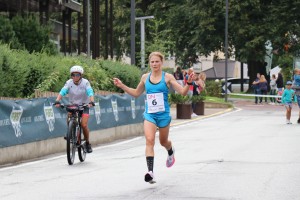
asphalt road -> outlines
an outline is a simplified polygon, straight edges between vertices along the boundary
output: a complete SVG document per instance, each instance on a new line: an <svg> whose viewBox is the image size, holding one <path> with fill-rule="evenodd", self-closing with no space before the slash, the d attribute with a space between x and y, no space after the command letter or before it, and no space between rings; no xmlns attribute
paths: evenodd
<svg viewBox="0 0 300 200"><path fill-rule="evenodd" d="M156 140L154 170L157 183L152 185L144 182L143 178L146 171L146 164L144 155L145 143L143 136L102 146L94 147L94 153L87 155L87 160L81 164L77 158L73 166L69 166L65 155L56 155L45 159L0 169L0 200L28 199L32 200L63 199L83 199L92 200L100 199L119 200L159 199L182 200L186 199L213 200L300 200L300 125L296 124L298 109L295 105L292 116L292 125L286 125L283 106L255 105L250 102L236 103L238 108L229 113L209 118L188 122L171 128L170 138L174 142L176 162L172 168L166 168L165 163L167 153Z"/></svg>

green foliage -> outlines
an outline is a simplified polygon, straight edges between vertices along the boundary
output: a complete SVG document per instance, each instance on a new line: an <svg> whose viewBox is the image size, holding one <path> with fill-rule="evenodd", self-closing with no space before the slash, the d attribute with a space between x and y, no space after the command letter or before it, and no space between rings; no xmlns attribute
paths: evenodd
<svg viewBox="0 0 300 200"><path fill-rule="evenodd" d="M221 82L216 82L212 80L208 80L207 82L206 80L206 87L205 91L207 96L220 97L222 97L221 93L222 91L221 86Z"/></svg>
<svg viewBox="0 0 300 200"><path fill-rule="evenodd" d="M0 96L9 96L13 95L13 97L22 97L23 95L23 85L25 85L26 81L26 77L28 73L26 70L26 68L22 63L22 58L25 58L24 54L21 51L18 57L16 57L14 53L15 51L9 49L8 46L2 45L0 45L0 75L1 79L0 80Z"/></svg>
<svg viewBox="0 0 300 200"><path fill-rule="evenodd" d="M172 33L172 37L175 41L176 47L174 50L176 54L176 58L184 64L182 65L187 65L188 59L190 57L196 57L196 53L198 52L203 55L207 55L218 50L221 50L224 39L224 22L225 20L224 15L225 11L222 2L218 0L219 1L187 1L183 3L179 2L168 10L167 17L164 18L167 20L167 27L171 27Z"/></svg>
<svg viewBox="0 0 300 200"><path fill-rule="evenodd" d="M204 101L206 98L206 93L204 92L202 92L198 95L193 95L191 99L192 102L195 103Z"/></svg>
<svg viewBox="0 0 300 200"><path fill-rule="evenodd" d="M94 64L89 66L86 66L85 69L85 75L84 75L90 82L92 86L95 91L99 90L112 91L115 87L112 83L110 78L111 77L107 76L107 72L102 68L99 62L94 62Z"/></svg>
<svg viewBox="0 0 300 200"><path fill-rule="evenodd" d="M81 65L84 69L84 78L87 78L95 91L100 90L123 92L113 85L112 78L115 77L119 77L124 83L130 87L136 87L139 82L141 75L140 71L137 67L117 62L105 60L92 60L81 56L77 57L50 56L45 53L30 53L26 51L16 50L11 50L8 45L0 45L0 96L11 97L33 97L34 90L38 89L42 91L49 91L58 92L70 77L69 71L71 66L76 65Z"/></svg>
<svg viewBox="0 0 300 200"><path fill-rule="evenodd" d="M225 7L225 2L220 0L210 1L158 0L152 1L136 0L136 17L154 15L156 19L146 20L146 52L157 51L176 53L176 62L180 62L186 66L190 61L195 62L196 54L205 55L224 49ZM274 49L279 55L283 55L287 52L292 55L300 49L300 28L299 24L300 12L299 13L300 1L267 1L247 0L243 1L231 0L229 7L229 53L234 51L236 59L248 63L250 82L254 79L257 72L266 73L263 64L265 53L265 41L270 40ZM96 64L78 57L75 61L69 58L60 58L61 60L49 58L48 62L38 66L33 62L39 63L36 58L27 55L22 59L5 54L0 56L1 68L0 77L11 76L10 73L24 73L21 79L16 81L19 85L36 86L49 76L50 63L54 61L55 70L61 73L57 84L53 85L53 90L57 90L64 81L68 79L68 69L71 65L79 62L87 69L86 77L90 77L96 88L115 89L109 79L115 76L121 78L123 82L132 86L137 84L140 76L139 72L132 71L138 75L133 75L126 70L120 69L112 64L112 69L106 67L105 63ZM9 43L11 48L26 49L30 52L43 52L47 54L55 54L54 45L49 40L49 27L40 27L34 15L24 19L17 15L10 23L6 17L0 17L0 41ZM130 53L130 2L123 0L113 2L114 54L118 59L126 53L127 57ZM136 33L135 37L137 44L136 52L140 52L140 23L135 23ZM101 44L105 45L107 41L105 29L101 29ZM285 79L291 78L290 69L283 67L283 72ZM16 95L30 94L31 89L16 90ZM73 26L77 17L75 12L72 16ZM104 9L105 1L101 1L100 9ZM283 49L284 45L288 45L289 49L285 51ZM13 76L5 85L15 80ZM41 53L41 59L47 59ZM27 57L35 61L26 61ZM39 68L44 66L45 72ZM98 73L90 72L89 68ZM105 71L100 70L104 65ZM22 68L29 68L28 72ZM21 62L24 67L19 66ZM9 88L3 93L8 92ZM18 56L22 57L22 53ZM285 66L293 66L289 64Z"/></svg>
<svg viewBox="0 0 300 200"><path fill-rule="evenodd" d="M162 28L165 27L165 21L161 19L154 19L149 21L148 26L151 31L149 32L150 36L153 39L150 41L146 41L146 55L149 55L151 52L158 51L165 55L171 50L169 49L174 49L175 45L175 43L171 40L170 35L171 31L170 29Z"/></svg>
<svg viewBox="0 0 300 200"><path fill-rule="evenodd" d="M12 50L6 45L0 45L0 84L0 96L21 97L32 97L35 88L44 91L51 91L58 92L64 84L66 80L68 80L70 75L69 72L70 67L76 64L83 66L85 71L84 76L86 78L90 81L94 90L103 90L123 92L113 85L112 80L113 77L119 77L124 83L130 87L136 87L138 84L141 76L141 72L137 67L107 60L93 60L82 57L74 57L50 56L45 53L35 53L31 54L26 51ZM172 96L173 102L184 102L186 103L191 101L188 96ZM167 71L173 72L172 69L164 69Z"/></svg>
<svg viewBox="0 0 300 200"><path fill-rule="evenodd" d="M285 55L280 56L278 60L277 61L277 65L281 68L281 72L283 76L284 82L289 81L287 80L292 80L293 72L293 56L289 54L285 54Z"/></svg>
<svg viewBox="0 0 300 200"><path fill-rule="evenodd" d="M161 49L166 52L176 53L176 62L181 64L187 66L190 58L194 62L198 52L201 55L207 55L213 52L224 51L225 25L225 11L226 5L224 0L208 1L160 0L152 1L136 0L136 16L145 16L154 15L156 19L146 20L146 31L147 53L156 49ZM246 1L233 0L229 2L228 29L228 34L229 54L235 54L235 59L248 64L248 67L253 69L249 71L250 81L254 79L257 72L266 73L263 66L265 54L265 42L270 40L274 49L281 55L285 53L283 48L286 43L290 46L288 51L292 54L300 49L300 44L299 40L300 30L299 22L300 14L299 9L300 5L300 1L277 1L273 0L269 1L245 0ZM130 48L130 38L128 33L130 32L130 2L123 0L114 2L114 14L115 18L114 22L115 34L116 38L121 38L117 45L122 45L120 52L127 52ZM136 42L140 41L139 23L136 23ZM139 45L137 45L136 52L139 52Z"/></svg>
<svg viewBox="0 0 300 200"><path fill-rule="evenodd" d="M58 54L57 48L55 46L50 40L49 36L51 31L50 27L41 26L38 21L34 16L29 16L25 17L17 16L13 17L11 21L7 17L0 15L0 22L1 25L0 30L0 41L3 43L9 44L11 48L15 49L19 49L23 50L26 49L30 52L44 52L48 54L53 55Z"/></svg>
<svg viewBox="0 0 300 200"><path fill-rule="evenodd" d="M141 71L136 67L131 65L115 62L107 60L100 60L99 62L102 68L106 71L107 77L111 80L108 86L106 89L110 91L123 92L122 90L118 88L113 85L112 78L116 77L118 78L125 84L129 87L133 87L135 88L138 84L140 80L141 75Z"/></svg>
<svg viewBox="0 0 300 200"><path fill-rule="evenodd" d="M15 33L13 29L13 27L10 21L7 17L0 15L0 25L1 23L0 30L0 39L1 43L9 44L12 48L18 49L22 49L23 48L19 42L17 37L16 37Z"/></svg>
<svg viewBox="0 0 300 200"><path fill-rule="evenodd" d="M51 73L43 82L39 84L36 88L37 89L42 92L48 91L52 91L53 86L58 82L60 74L58 74L60 73L55 71Z"/></svg>
<svg viewBox="0 0 300 200"><path fill-rule="evenodd" d="M1 23L0 30L0 40L4 43L9 43L15 36L15 32L13 31L13 27L10 22L7 18L1 15L0 16L0 25Z"/></svg>
<svg viewBox="0 0 300 200"><path fill-rule="evenodd" d="M171 93L170 95L169 93L168 100L171 104L190 104L191 102L191 97L187 95L184 96L180 94L176 93Z"/></svg>

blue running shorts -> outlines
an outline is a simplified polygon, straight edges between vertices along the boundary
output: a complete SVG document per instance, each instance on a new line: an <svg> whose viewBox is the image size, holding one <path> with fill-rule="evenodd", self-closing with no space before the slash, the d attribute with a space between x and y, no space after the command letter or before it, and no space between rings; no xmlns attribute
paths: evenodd
<svg viewBox="0 0 300 200"><path fill-rule="evenodd" d="M170 123L172 118L171 118L170 114L165 112L161 113L151 113L151 114L144 112L144 119L150 122L155 124L157 127L162 128L167 127Z"/></svg>

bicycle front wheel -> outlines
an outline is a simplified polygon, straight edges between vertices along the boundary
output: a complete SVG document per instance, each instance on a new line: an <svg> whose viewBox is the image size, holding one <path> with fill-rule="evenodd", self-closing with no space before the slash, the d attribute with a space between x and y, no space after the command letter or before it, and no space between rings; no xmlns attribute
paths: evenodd
<svg viewBox="0 0 300 200"><path fill-rule="evenodd" d="M72 165L74 163L76 148L76 138L75 134L76 130L76 125L72 119L69 123L67 137L67 158L69 165Z"/></svg>
<svg viewBox="0 0 300 200"><path fill-rule="evenodd" d="M86 144L83 138L84 138L82 130L80 130L80 136L79 134L81 144L78 148L78 153L79 159L81 162L85 162L84 161L86 157Z"/></svg>

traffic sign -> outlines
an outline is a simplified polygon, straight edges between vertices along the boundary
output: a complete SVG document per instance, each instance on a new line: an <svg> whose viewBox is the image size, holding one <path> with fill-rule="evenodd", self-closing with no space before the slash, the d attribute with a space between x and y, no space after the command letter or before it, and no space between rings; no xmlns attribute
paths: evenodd
<svg viewBox="0 0 300 200"><path fill-rule="evenodd" d="M227 82L227 94L231 93L231 82ZM225 93L226 90L225 83L224 81L222 84L222 93Z"/></svg>

